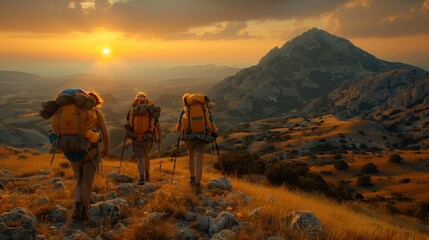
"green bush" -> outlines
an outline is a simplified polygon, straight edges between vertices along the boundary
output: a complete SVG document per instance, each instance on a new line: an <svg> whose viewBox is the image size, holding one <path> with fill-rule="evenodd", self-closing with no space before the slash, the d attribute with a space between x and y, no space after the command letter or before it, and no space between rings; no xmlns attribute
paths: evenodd
<svg viewBox="0 0 429 240"><path fill-rule="evenodd" d="M247 174L263 174L265 171L265 162L261 160L258 155L247 153L227 153L220 156L222 163L222 165L217 160L214 164L214 168L218 170L222 170L222 166L226 174L235 175L240 177Z"/></svg>

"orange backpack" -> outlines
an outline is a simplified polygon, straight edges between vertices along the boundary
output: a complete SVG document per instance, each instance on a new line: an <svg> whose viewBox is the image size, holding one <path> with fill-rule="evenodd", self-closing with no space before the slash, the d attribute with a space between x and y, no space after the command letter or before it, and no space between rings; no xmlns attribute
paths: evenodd
<svg viewBox="0 0 429 240"><path fill-rule="evenodd" d="M155 119L152 114L155 110L155 107L149 99L141 97L143 98L138 98L133 102L132 107L130 111L129 122L133 129L134 137L136 141L153 141L155 129L154 127L155 123Z"/></svg>
<svg viewBox="0 0 429 240"><path fill-rule="evenodd" d="M185 105L184 110L184 114L182 118L182 130L184 135L191 134L197 134L210 135L213 131L210 119L209 118L209 112L207 104L206 97L202 94L191 94L183 99Z"/></svg>

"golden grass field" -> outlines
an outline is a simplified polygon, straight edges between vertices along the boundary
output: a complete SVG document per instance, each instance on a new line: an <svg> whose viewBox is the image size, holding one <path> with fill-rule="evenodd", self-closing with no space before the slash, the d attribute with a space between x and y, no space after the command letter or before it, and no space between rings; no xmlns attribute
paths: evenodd
<svg viewBox="0 0 429 240"><path fill-rule="evenodd" d="M418 225L414 222L387 214L379 209L372 208L366 205L343 203L338 203L321 196L290 191L282 187L275 187L252 184L243 180L231 177L233 190L239 190L252 197L253 201L247 204L243 203L236 207L232 206L226 209L233 213L239 221L248 221L252 224L254 231L250 233L241 232L237 239L265 239L270 236L282 236L286 239L308 239L305 235L291 230L285 224L285 219L294 210L308 210L313 212L321 222L324 232L317 238L322 239L363 239L429 239L429 230L427 226ZM1 146L0 151L0 169L7 169L13 172L16 178L30 178L31 182L17 181L8 183L1 198L0 214L16 207L26 207L39 218L38 233L44 235L49 239L62 239L65 235L66 230L70 227L70 223L53 228L51 222L42 219L57 203L68 209L68 220L74 205L72 195L73 187L72 172L65 159L59 153L56 157L52 166L49 165L51 155L38 153L31 150L20 150L14 151ZM123 217L130 218L129 230L117 235L117 239L144 239L151 236L155 239L170 239L175 238L175 222L186 214L188 210L199 203L202 199L193 193L188 185L189 177L187 170L187 161L185 157L178 157L177 162L174 183L170 183L173 166L172 158L162 158L162 181L160 181L159 159L152 159L151 164L151 182L157 186L158 190L156 195L149 198L149 203L139 208L131 207L124 210ZM216 160L216 155L205 155L203 182L222 175L213 169L211 163ZM94 192L104 194L114 190L115 186L103 176L98 174L94 184ZM138 224L144 216L153 211L167 213L163 221L153 222L150 228ZM53 192L45 180L54 177L62 177L66 186L64 192ZM128 161L122 161L121 173L137 178L137 171L135 163ZM82 228L88 235L93 237L110 230L112 226L87 227L83 223ZM220 199L228 192L219 190L210 190L203 184L203 195L212 199ZM113 170L118 170L119 160L104 159L103 164L103 175ZM8 190L18 187L23 187L28 189L37 184L47 187L25 192L16 191L12 193ZM34 200L44 193L49 199L49 203L40 205L33 204ZM36 173L38 169L51 169L50 174L44 178L37 180ZM252 218L249 213L257 207L262 207L261 214L258 218ZM138 194L125 198L132 198L149 197Z"/></svg>

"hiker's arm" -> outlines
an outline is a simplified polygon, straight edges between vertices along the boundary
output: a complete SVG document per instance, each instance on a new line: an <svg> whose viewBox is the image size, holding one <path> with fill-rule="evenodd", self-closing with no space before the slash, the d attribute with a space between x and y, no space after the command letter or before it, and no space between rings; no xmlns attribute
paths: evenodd
<svg viewBox="0 0 429 240"><path fill-rule="evenodd" d="M157 144L160 144L162 139L162 133L161 126L159 121L158 120L155 126L156 126L157 142Z"/></svg>
<svg viewBox="0 0 429 240"><path fill-rule="evenodd" d="M213 132L216 133L218 132L218 128L216 126L214 122L214 119L211 112L209 110L209 119L211 123Z"/></svg>

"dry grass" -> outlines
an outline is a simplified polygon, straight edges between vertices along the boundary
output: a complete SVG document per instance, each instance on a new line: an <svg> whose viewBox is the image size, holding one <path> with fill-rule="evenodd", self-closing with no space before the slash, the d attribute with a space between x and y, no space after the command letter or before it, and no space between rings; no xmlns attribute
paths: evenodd
<svg viewBox="0 0 429 240"><path fill-rule="evenodd" d="M308 237L290 230L287 224L287 216L294 210L308 210L313 212L323 224L324 232L319 239L350 239L354 240L379 239L428 239L427 235L416 229L415 224L402 221L366 206L343 204L337 203L320 196L291 192L279 187L271 187L252 184L243 180L232 178L233 190L239 190L251 196L254 200L248 204L242 204L236 207L228 208L240 221L250 221L254 229L251 233L243 232L239 233L239 239L263 239L269 236L282 236L287 239L304 239ZM160 177L159 160L152 161L151 172L152 183L156 185L159 190L151 196L141 196L149 198L149 203L140 207L132 206L123 209L123 217L130 217L133 223L128 227L131 231L125 231L116 237L123 239L171 239L175 237L177 229L174 224L175 220L182 219L191 208L201 203L201 199L191 192L186 157L178 157L177 162L174 183L170 183L173 163L170 158L163 158L163 177L162 182L157 182ZM7 184L0 205L0 214L13 208L25 206L41 220L37 226L38 233L53 237L59 235L48 228L47 215L56 204L65 206L70 212L73 208L73 199L72 195L74 182L70 167L65 167L65 161L58 154L53 165L49 167L50 155L42 154L24 159L11 155L7 158L0 159L0 169L9 169L17 175L27 172L35 172L39 169L51 169L51 173L45 179L39 180L29 174L33 182L12 182ZM220 174L211 167L211 163L217 158L212 155L206 155L205 160L203 180L203 195L216 200L224 197L225 191L214 191L208 190L205 183L211 178L217 178ZM95 180L94 188L98 193L106 194L114 189L114 184L99 174ZM66 187L64 192L53 192L46 180L64 173L63 179ZM137 170L134 162L123 161L120 172L137 178ZM16 187L25 187L30 188L36 184L40 184L47 187L38 189L32 194L17 192L10 193L9 189ZM165 214L161 221L154 221L143 223L147 214L156 211ZM118 161L110 160L104 160L104 175L113 170L117 170ZM111 226L107 226L102 229L91 228L86 231L93 237L108 231ZM248 214L257 207L262 207L261 216L254 219ZM43 194L49 198L49 202L45 204L37 204L33 202ZM126 197L127 200L136 201L140 195Z"/></svg>

